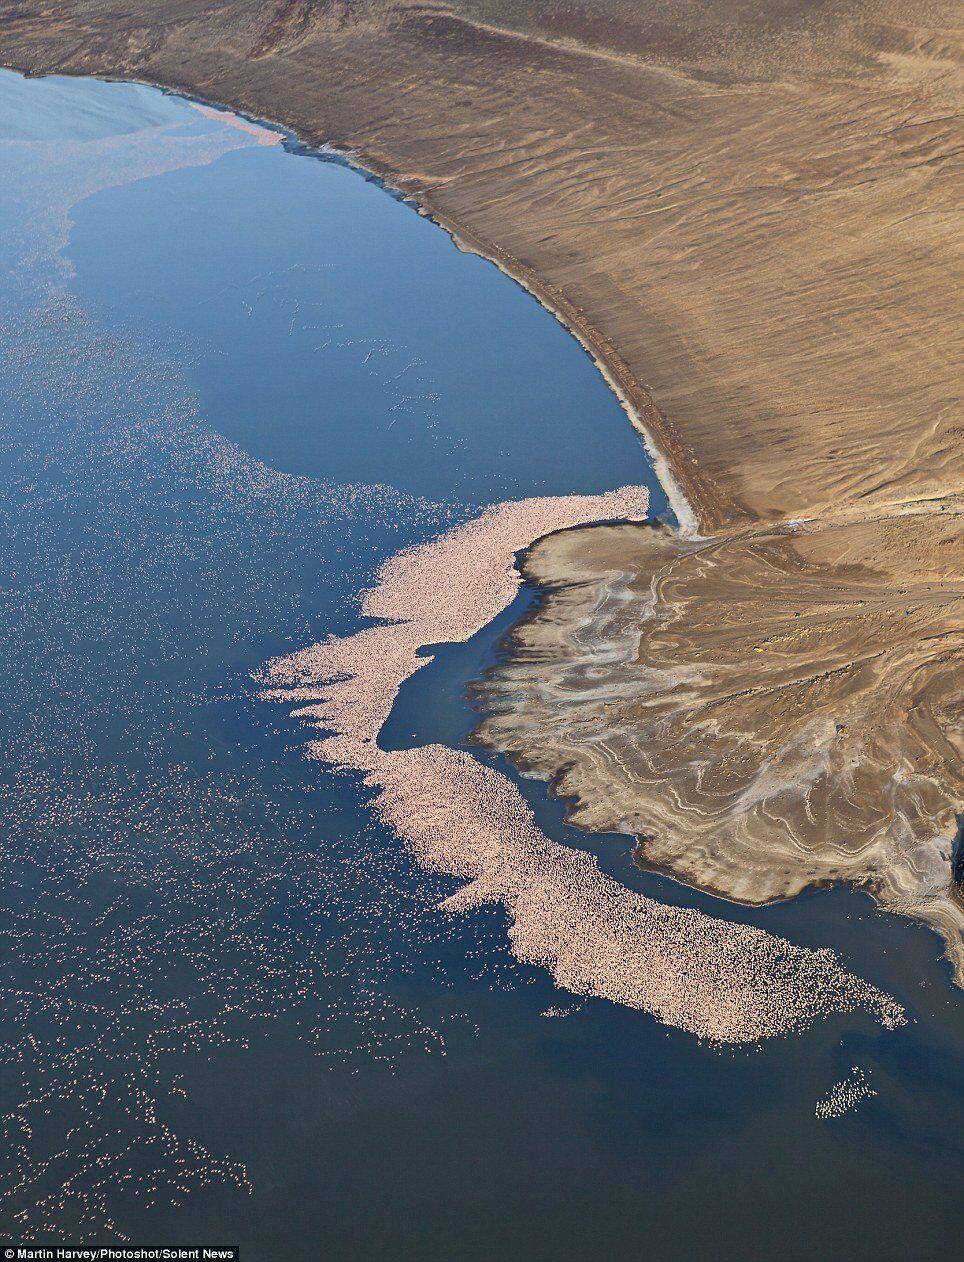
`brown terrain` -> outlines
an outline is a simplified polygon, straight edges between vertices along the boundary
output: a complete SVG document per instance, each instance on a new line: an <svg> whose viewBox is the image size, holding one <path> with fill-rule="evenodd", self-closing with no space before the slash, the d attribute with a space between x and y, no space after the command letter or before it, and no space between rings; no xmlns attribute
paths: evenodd
<svg viewBox="0 0 964 1262"><path fill-rule="evenodd" d="M571 799L576 823L634 835L640 861L741 901L763 902L835 879L868 886L884 905L928 920L944 937L959 979L964 973L960 838L964 741L964 432L961 415L961 29L952 0L710 0L699 6L679 0L532 0L428 0L22 0L0 6L0 61L28 70L103 74L165 84L285 123L307 139L338 145L412 195L461 239L521 279L593 349L691 505L698 532L627 526L586 528L547 538L529 553L529 573L548 589L539 610L516 634L513 653L482 689L489 711L479 735Z"/></svg>

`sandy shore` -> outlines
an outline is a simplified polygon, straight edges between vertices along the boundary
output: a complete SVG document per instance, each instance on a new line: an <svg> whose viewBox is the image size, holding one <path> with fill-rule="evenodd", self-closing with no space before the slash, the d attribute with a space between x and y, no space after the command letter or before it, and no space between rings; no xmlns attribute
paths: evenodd
<svg viewBox="0 0 964 1262"><path fill-rule="evenodd" d="M284 123L311 142L335 144L414 197L456 236L523 282L589 346L682 490L705 541L696 552L685 539L655 554L650 533L623 530L605 557L570 541L540 548L539 567L553 591L511 670L517 688L528 678L534 718L501 708L483 734L542 775L559 776L586 826L629 829L644 861L750 902L791 893L814 880L867 881L887 905L930 920L962 968L961 892L954 878L956 815L964 798L964 558L961 402L960 19L950 0L843 0L831 6L722 1L698 7L675 1L508 4L508 0L242 0L202 7L190 0L142 0L135 12L113 0L26 1L0 20L0 59L23 68L104 74L162 83ZM594 636L591 687L576 645ZM646 683L657 672L674 690L656 701ZM551 698L553 741L544 742L545 698Z"/></svg>

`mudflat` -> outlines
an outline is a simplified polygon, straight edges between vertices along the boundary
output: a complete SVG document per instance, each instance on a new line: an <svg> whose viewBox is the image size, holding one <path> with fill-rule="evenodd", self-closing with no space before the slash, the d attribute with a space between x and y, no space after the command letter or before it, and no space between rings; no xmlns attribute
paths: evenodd
<svg viewBox="0 0 964 1262"><path fill-rule="evenodd" d="M0 17L0 61L28 70L107 74L169 85L287 124L308 140L335 143L409 193L462 239L516 275L578 333L606 368L692 508L697 535L630 526L572 531L537 544L527 564L548 593L482 692L492 712L479 734L572 799L576 822L633 834L640 860L737 899L762 902L826 880L867 883L886 905L926 919L943 933L959 977L964 969L958 816L964 792L964 588L962 376L961 49L958 8L947 0L843 0L827 4L587 0L587 4L314 0L143 0L134 9L115 0L25 0Z"/></svg>

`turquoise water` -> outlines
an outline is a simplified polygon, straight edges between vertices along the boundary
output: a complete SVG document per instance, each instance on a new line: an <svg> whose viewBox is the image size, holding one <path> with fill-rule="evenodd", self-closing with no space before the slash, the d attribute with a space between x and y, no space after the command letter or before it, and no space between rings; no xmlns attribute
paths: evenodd
<svg viewBox="0 0 964 1262"><path fill-rule="evenodd" d="M421 873L370 815L360 786L304 761L302 735L281 709L256 700L249 676L268 656L357 626L356 597L383 558L504 498L647 482L666 511L636 435L588 357L549 314L487 262L460 252L437 226L347 166L252 137L154 90L79 80L26 80L0 73L0 334L0 603L4 957L9 963L2 1045L5 1162L0 1189L4 1233L22 1239L241 1244L246 1259L370 1258L944 1258L964 1225L954 1178L961 1159L964 1011L935 937L848 890L814 893L766 911L737 908L634 869L625 839L578 834L538 784L519 782L545 830L596 855L610 875L651 895L764 926L805 945L828 945L907 1007L912 1024L891 1034L861 1018L837 1018L799 1037L722 1054L639 1013L569 997L507 955L504 918L494 910L450 920L434 908L455 883ZM382 742L463 744L475 720L465 694L532 593L521 592L517 606L466 645L447 648L403 688ZM814 1104L856 1064L878 1094L841 1119L816 1120Z"/></svg>

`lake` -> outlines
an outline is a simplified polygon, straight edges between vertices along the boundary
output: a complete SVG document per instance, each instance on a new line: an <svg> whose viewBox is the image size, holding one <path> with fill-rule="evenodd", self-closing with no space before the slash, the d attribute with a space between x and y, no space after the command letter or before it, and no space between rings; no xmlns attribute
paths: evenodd
<svg viewBox="0 0 964 1262"><path fill-rule="evenodd" d="M902 1003L909 1024L889 1031L862 1015L837 1015L799 1034L723 1050L628 1007L558 991L547 971L514 960L499 906L449 916L437 906L459 882L421 869L371 810L371 789L305 758L305 733L284 709L260 699L252 677L268 659L361 626L358 598L387 558L510 498L601 493L630 482L649 486L655 513L669 512L638 437L587 353L530 295L379 183L283 134L146 87L0 73L0 599L4 991L2 1085L5 1139L0 1201L4 1237L40 1243L240 1244L244 1259L684 1259L943 1258L964 1227L956 1176L962 1158L964 1009L935 935L849 890L816 891L771 909L740 908L635 869L627 839L577 833L542 787L476 750L520 788L548 837L596 856L609 877L650 897L836 950L848 967ZM465 644L448 646L402 687L381 739L388 748L432 740L463 750L476 719L466 695L534 594L523 589L513 606ZM840 1116L816 1116L838 1082L847 1106Z"/></svg>

